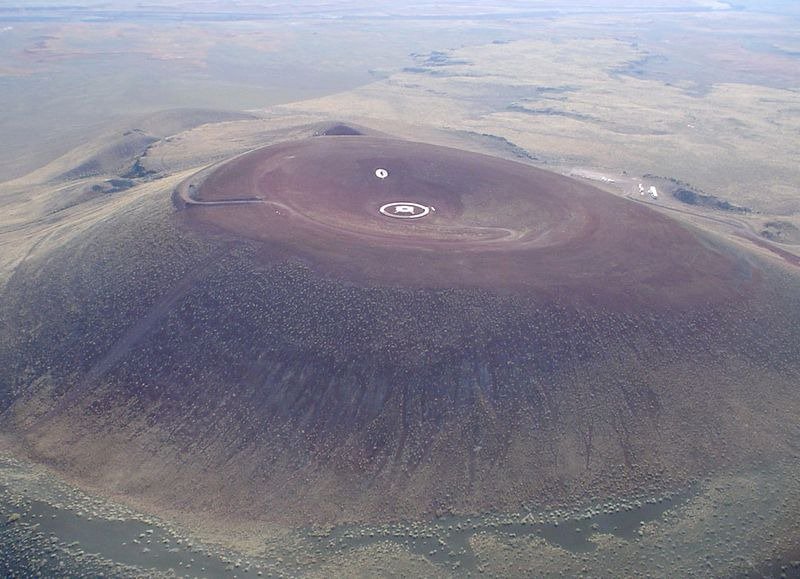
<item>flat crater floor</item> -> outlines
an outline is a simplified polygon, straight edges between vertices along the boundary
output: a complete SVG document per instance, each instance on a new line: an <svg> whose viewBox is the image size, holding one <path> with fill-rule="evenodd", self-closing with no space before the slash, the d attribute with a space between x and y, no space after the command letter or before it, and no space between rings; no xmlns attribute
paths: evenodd
<svg viewBox="0 0 800 579"><path fill-rule="evenodd" d="M436 288L458 287L513 288L604 303L645 302L655 299L683 304L715 296L722 299L752 275L735 257L683 225L638 204L623 200L589 185L523 164L460 150L390 138L348 135L314 137L255 150L219 166L204 178L185 183L176 197L192 227L265 242L262 249L266 258L299 257L334 277L362 282Z"/></svg>

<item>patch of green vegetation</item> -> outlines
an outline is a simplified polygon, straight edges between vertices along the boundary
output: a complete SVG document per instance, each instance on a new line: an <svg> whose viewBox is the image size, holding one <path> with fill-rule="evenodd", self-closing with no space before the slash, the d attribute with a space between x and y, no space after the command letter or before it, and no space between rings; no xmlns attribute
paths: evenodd
<svg viewBox="0 0 800 579"><path fill-rule="evenodd" d="M107 181L107 183L112 187L104 192L108 193L112 193L117 192L124 191L134 186L135 182L130 179L115 178Z"/></svg>
<svg viewBox="0 0 800 579"><path fill-rule="evenodd" d="M691 205L700 206L726 211L745 213L751 212L749 208L738 206L712 195L705 195L686 188L679 188L673 192L673 196L681 202Z"/></svg>
<svg viewBox="0 0 800 579"><path fill-rule="evenodd" d="M765 222L761 231L759 232L761 236L772 241L783 243L800 243L800 228L788 221L776 220Z"/></svg>
<svg viewBox="0 0 800 579"><path fill-rule="evenodd" d="M142 162L142 158L140 157L127 172L120 176L124 179L132 179L143 178L155 175L156 172L145 168Z"/></svg>
<svg viewBox="0 0 800 579"><path fill-rule="evenodd" d="M104 183L97 183L91 186L90 191L91 193L100 194L107 194L119 192L127 190L133 187L136 183L132 179L118 178L114 178L105 181Z"/></svg>
<svg viewBox="0 0 800 579"><path fill-rule="evenodd" d="M517 103L514 103L508 106L508 110L521 113L535 115L542 115L561 116L577 120L594 120L591 116L584 114L565 111L550 107L534 108L530 108Z"/></svg>
<svg viewBox="0 0 800 579"><path fill-rule="evenodd" d="M672 193L673 197L679 201L688 205L699 206L718 210L741 213L750 213L752 210L750 208L737 205L731 203L714 195L704 193L698 188L688 183L675 178L655 175L651 174L647 174L643 177L650 179L657 179L666 181L670 183L674 186Z"/></svg>
<svg viewBox="0 0 800 579"><path fill-rule="evenodd" d="M511 153L516 157L523 159L534 160L538 160L538 158L530 153L525 149L521 147L504 137L486 133L479 133L472 131L465 131L466 134L479 137L490 142L494 145L506 151Z"/></svg>

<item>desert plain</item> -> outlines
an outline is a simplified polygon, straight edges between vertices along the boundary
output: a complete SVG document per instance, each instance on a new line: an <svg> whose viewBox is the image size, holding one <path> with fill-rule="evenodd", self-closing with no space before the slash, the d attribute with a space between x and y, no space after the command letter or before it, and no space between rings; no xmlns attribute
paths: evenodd
<svg viewBox="0 0 800 579"><path fill-rule="evenodd" d="M0 442L1 568L6 575L215 576L794 576L799 575L800 465L800 216L798 140L800 68L797 10L786 3L662 2L646 9L618 0L600 9L552 2L442 5L336 3L231 10L211 2L149 8L0 7L0 98L7 103L0 159L0 361ZM392 219L386 212L398 207L414 219Z"/></svg>

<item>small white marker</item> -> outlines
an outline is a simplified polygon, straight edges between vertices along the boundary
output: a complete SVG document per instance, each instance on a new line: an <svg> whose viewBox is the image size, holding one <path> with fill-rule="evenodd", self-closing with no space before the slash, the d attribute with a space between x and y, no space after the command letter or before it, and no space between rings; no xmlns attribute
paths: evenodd
<svg viewBox="0 0 800 579"><path fill-rule="evenodd" d="M377 168L375 172L376 177L383 179L387 178L389 174L387 170L383 168Z"/></svg>
<svg viewBox="0 0 800 579"><path fill-rule="evenodd" d="M428 215L431 211L431 207L413 202L392 202L384 205L379 208L379 212L386 216L395 218L410 219L420 218Z"/></svg>

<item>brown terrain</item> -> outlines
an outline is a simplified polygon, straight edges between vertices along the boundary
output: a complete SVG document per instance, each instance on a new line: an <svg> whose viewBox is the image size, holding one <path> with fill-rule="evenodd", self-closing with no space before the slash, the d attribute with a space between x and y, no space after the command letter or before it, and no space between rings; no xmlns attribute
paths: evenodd
<svg viewBox="0 0 800 579"><path fill-rule="evenodd" d="M14 2L0 12L0 299L0 576L537 577L800 577L800 195L800 148L800 9L790 2L691 0L568 2L343 2L245 3L106 2L91 6Z"/></svg>
<svg viewBox="0 0 800 579"><path fill-rule="evenodd" d="M763 259L721 238L580 182L517 163L459 150L379 136L328 134L261 148L188 176L172 191L156 186L136 204L18 267L4 293L4 378L10 385L5 424L28 453L87 484L166 512L183 512L206 520L295 526L392 520L515 509L521 503L549 504L671 489L708 474L787 452L798 367L797 280ZM389 202L413 202L436 209L418 219L391 219L378 211Z"/></svg>
<svg viewBox="0 0 800 579"><path fill-rule="evenodd" d="M242 156L180 185L176 197L188 223L202 232L224 231L233 238L260 240L261 256L274 261L298 256L329 276L360 284L429 288L480 288L567 300L582 300L617 309L683 307L742 298L755 287L754 268L735 252L642 205L633 204L584 183L520 163L444 147L387 138L350 135L317 137L268 147ZM405 200L434 208L428 216L413 220L389 219L378 211L383 204ZM386 168L390 175L382 180L374 174L378 168Z"/></svg>

